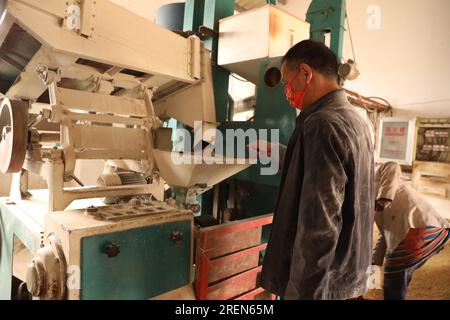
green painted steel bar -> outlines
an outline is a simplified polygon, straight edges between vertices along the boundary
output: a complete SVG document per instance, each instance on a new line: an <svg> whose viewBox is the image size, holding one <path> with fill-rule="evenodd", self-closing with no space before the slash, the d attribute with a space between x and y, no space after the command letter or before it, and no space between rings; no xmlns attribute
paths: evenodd
<svg viewBox="0 0 450 320"><path fill-rule="evenodd" d="M212 71L214 81L213 85L216 111L216 121L220 122L232 120L228 118L230 114L229 107L228 90L229 84L230 72L227 70L219 66L213 66Z"/></svg>
<svg viewBox="0 0 450 320"><path fill-rule="evenodd" d="M196 33L199 31L199 27L203 25L204 9L205 4L205 0L186 0L185 6L185 10L183 27L183 31L188 32L186 31L191 31Z"/></svg>
<svg viewBox="0 0 450 320"><path fill-rule="evenodd" d="M266 0L267 5L268 4L277 5L278 4L278 0Z"/></svg>
<svg viewBox="0 0 450 320"><path fill-rule="evenodd" d="M230 120L228 118L229 114L228 93L230 72L222 67L217 66L218 46L219 38L210 38L205 40L205 47L211 50L211 55L213 68L213 81L216 111L216 118L218 122ZM234 0L205 0L203 25L218 32L219 30L219 20L225 18L234 14L235 4Z"/></svg>
<svg viewBox="0 0 450 320"><path fill-rule="evenodd" d="M230 16L234 15L235 5L234 0L205 0L204 17L203 21L205 26L209 28L218 32L219 26L219 20ZM212 56L213 64L217 63L218 45L218 38L209 38L211 39L206 39L205 43L206 47L212 51Z"/></svg>
<svg viewBox="0 0 450 320"><path fill-rule="evenodd" d="M218 32L220 19L230 16L234 14L235 5L234 0L187 0L185 5L184 26L184 31L191 31L197 33L201 25ZM225 68L217 66L218 44L219 39L211 37L204 39L205 47L211 50L213 81L216 110L216 117L217 121L227 121L229 116L228 97L229 78L230 74Z"/></svg>
<svg viewBox="0 0 450 320"><path fill-rule="evenodd" d="M308 9L307 16L307 20L311 25L311 39L318 41L325 42L325 33L331 33L330 49L335 53L340 61L342 60L343 47L343 43L345 31L346 5L346 0L313 0Z"/></svg>

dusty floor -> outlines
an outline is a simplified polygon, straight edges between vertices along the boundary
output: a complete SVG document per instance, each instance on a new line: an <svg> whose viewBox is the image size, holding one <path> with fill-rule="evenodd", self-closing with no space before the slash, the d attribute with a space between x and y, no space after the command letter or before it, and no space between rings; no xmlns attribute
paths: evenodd
<svg viewBox="0 0 450 320"><path fill-rule="evenodd" d="M415 272L408 291L407 300L450 300L450 242L448 242L444 250L432 258L422 267ZM382 290L370 290L368 294L364 297L367 299L374 300L383 300L383 294Z"/></svg>

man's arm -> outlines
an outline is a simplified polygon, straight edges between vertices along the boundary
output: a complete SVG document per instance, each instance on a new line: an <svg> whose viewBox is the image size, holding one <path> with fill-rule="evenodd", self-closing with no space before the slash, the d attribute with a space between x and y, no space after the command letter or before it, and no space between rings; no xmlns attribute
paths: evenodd
<svg viewBox="0 0 450 320"><path fill-rule="evenodd" d="M379 229L379 234L375 247L373 251L372 259L372 263L373 265L382 266L384 261L385 253L386 255L387 246L383 231Z"/></svg>
<svg viewBox="0 0 450 320"><path fill-rule="evenodd" d="M280 171L283 170L283 167L286 154L287 148L286 146L282 144L278 144L279 150L279 169Z"/></svg>
<svg viewBox="0 0 450 320"><path fill-rule="evenodd" d="M272 151L274 148L278 148L278 161L278 169L280 172L283 168L283 166L287 150L287 148L285 145L277 143L273 143L261 140L257 140L247 145L248 148L252 151L260 155L272 157Z"/></svg>
<svg viewBox="0 0 450 320"><path fill-rule="evenodd" d="M323 295L327 288L327 274L334 258L337 244L342 226L342 217L341 212L345 194L345 186L348 180L343 166L345 154L349 151L344 151L340 138L328 122L320 119L316 119L305 122L304 137L307 146L304 156L304 175L299 208L297 231L293 251L293 256L291 264L291 271L285 298L290 299L323 299Z"/></svg>
<svg viewBox="0 0 450 320"><path fill-rule="evenodd" d="M376 200L394 200L396 193L400 183L401 169L399 164L394 162L388 162L381 165L381 167L377 170L376 174L376 178L380 183L380 187L377 194Z"/></svg>

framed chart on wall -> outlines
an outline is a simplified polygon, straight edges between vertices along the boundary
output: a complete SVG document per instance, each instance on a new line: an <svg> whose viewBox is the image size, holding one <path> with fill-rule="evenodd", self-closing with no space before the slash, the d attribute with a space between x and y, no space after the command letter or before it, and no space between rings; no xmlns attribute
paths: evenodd
<svg viewBox="0 0 450 320"><path fill-rule="evenodd" d="M402 165L412 165L414 149L414 141L416 125L415 119L401 118L385 118L380 121L377 154L376 161L381 162L394 161Z"/></svg>

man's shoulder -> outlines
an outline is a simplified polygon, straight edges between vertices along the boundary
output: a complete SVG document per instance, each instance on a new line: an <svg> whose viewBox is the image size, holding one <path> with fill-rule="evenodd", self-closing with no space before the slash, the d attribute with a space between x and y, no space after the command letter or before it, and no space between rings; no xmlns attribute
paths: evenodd
<svg viewBox="0 0 450 320"><path fill-rule="evenodd" d="M333 123L334 116L333 114L329 112L324 110L320 110L308 116L305 120L304 124L305 130L311 130L309 129L319 128L324 129L331 128L331 124Z"/></svg>
<svg viewBox="0 0 450 320"><path fill-rule="evenodd" d="M341 102L339 103L333 103L324 107L316 112L312 114L307 118L307 122L326 123L332 126L336 126L342 128L346 127L361 128L366 128L367 124L362 116L358 113L357 109L358 107L352 105L348 102Z"/></svg>
<svg viewBox="0 0 450 320"><path fill-rule="evenodd" d="M327 139L332 136L334 137L338 137L342 136L342 125L339 124L339 121L334 113L324 110L320 110L308 116L305 120L303 128L303 133L304 137L308 140L313 140L317 141Z"/></svg>
<svg viewBox="0 0 450 320"><path fill-rule="evenodd" d="M327 106L310 115L305 119L304 126L304 134L309 137L314 136L318 139L324 139L331 136L337 138L345 145L352 145L352 141L366 139L370 145L370 134L368 125L363 118L355 109L355 107L350 104L341 104L336 105Z"/></svg>
<svg viewBox="0 0 450 320"><path fill-rule="evenodd" d="M308 116L305 120L305 126L321 126L331 128L335 126L340 126L344 122L351 121L353 114L351 108L353 107L346 105L340 104L338 105L330 105L323 108L315 112Z"/></svg>

